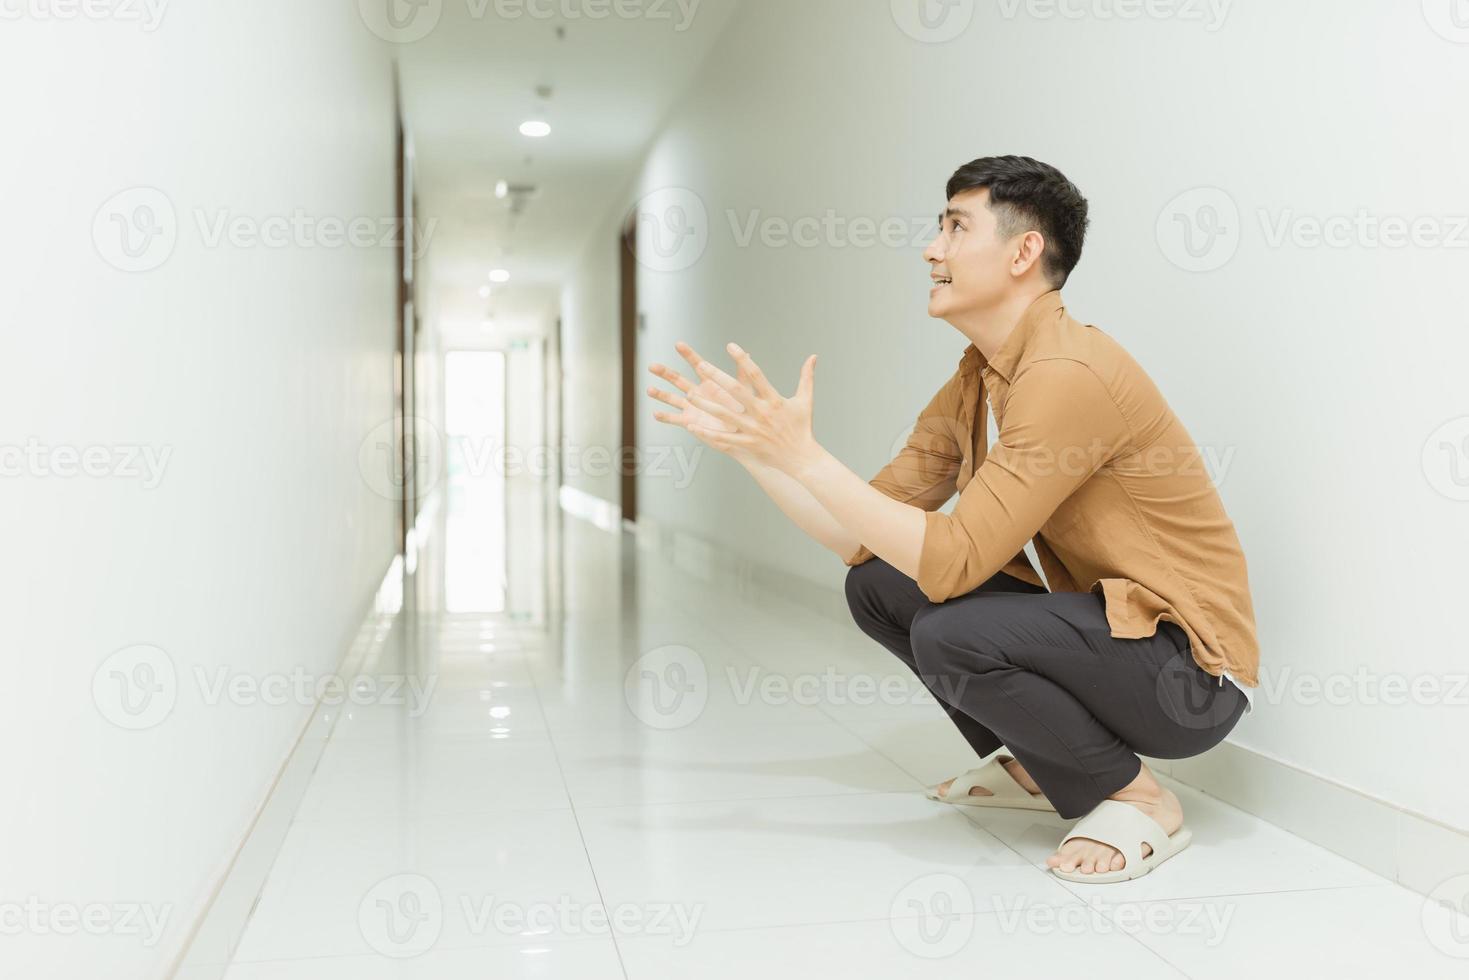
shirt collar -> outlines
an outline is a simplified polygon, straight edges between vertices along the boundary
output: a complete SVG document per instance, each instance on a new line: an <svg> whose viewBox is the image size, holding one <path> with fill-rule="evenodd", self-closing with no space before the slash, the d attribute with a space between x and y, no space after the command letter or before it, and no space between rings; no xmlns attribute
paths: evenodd
<svg viewBox="0 0 1469 980"><path fill-rule="evenodd" d="M1036 298L1026 309L1017 323L992 359L987 360L972 342L964 350L960 368L967 373L980 371L986 364L1008 383L1012 381L1013 374L1026 350L1035 326L1065 310L1059 289L1053 289Z"/></svg>

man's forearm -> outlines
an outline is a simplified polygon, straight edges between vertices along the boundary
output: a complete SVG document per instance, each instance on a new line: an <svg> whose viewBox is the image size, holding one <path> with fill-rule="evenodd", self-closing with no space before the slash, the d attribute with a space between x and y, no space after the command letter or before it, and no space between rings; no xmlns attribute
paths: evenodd
<svg viewBox="0 0 1469 980"><path fill-rule="evenodd" d="M790 478L806 491L835 522L874 553L911 578L917 579L927 521L923 510L887 496L865 481L825 450L819 448Z"/></svg>
<svg viewBox="0 0 1469 980"><path fill-rule="evenodd" d="M843 527L801 483L785 473L747 457L739 460L774 503L806 534L845 560L855 554L861 544L858 538Z"/></svg>

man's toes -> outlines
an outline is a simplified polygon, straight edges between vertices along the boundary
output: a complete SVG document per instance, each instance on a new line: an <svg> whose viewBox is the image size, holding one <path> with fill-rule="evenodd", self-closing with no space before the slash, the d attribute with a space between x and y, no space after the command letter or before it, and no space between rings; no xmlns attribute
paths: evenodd
<svg viewBox="0 0 1469 980"><path fill-rule="evenodd" d="M1125 859L1120 853L1116 853L1113 857L1110 863L1110 870L1115 871L1119 871L1123 869L1125 864Z"/></svg>

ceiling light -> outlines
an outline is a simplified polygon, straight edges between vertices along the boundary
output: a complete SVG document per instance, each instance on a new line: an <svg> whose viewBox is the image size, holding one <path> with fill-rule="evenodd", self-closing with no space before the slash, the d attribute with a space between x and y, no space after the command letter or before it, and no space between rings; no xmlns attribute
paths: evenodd
<svg viewBox="0 0 1469 980"><path fill-rule="evenodd" d="M503 199L508 195L509 191L508 181L504 180L497 181L495 189L495 195L497 199Z"/></svg>
<svg viewBox="0 0 1469 980"><path fill-rule="evenodd" d="M510 274L508 270L500 269L494 269L489 274L489 278L492 283L507 283L510 279Z"/></svg>
<svg viewBox="0 0 1469 980"><path fill-rule="evenodd" d="M522 135L533 138L541 138L549 135L551 131L550 125L544 121L536 120L528 120L520 125L519 130Z"/></svg>
<svg viewBox="0 0 1469 980"><path fill-rule="evenodd" d="M488 285L482 285L477 292L480 298L485 299L490 298L493 289Z"/></svg>

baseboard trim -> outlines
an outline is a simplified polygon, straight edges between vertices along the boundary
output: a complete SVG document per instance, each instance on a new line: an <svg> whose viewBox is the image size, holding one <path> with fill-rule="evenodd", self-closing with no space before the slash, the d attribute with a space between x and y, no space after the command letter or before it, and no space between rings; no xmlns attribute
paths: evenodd
<svg viewBox="0 0 1469 980"><path fill-rule="evenodd" d="M307 715L297 736L213 888L167 976L171 980L219 980L224 976L325 746L339 712L316 704ZM368 601L357 632L336 666L337 674L350 677L382 642L383 632L401 610L405 561L402 554L394 556L378 589Z"/></svg>
<svg viewBox="0 0 1469 980"><path fill-rule="evenodd" d="M1150 765L1170 778L1245 811L1419 893L1428 894L1448 877L1445 869L1469 868L1469 833L1228 739L1205 754L1182 760L1148 760ZM851 620L842 591L737 554L696 533L658 521L641 514L634 531L638 549L656 552L695 578L748 597L793 602L846 624ZM563 507L575 516L615 512L617 506L563 486ZM597 525L615 533L621 521L604 519ZM580 513L565 506L569 491Z"/></svg>

